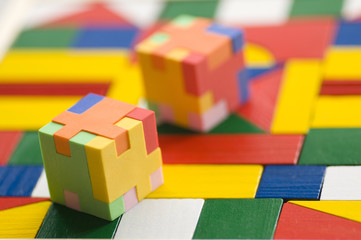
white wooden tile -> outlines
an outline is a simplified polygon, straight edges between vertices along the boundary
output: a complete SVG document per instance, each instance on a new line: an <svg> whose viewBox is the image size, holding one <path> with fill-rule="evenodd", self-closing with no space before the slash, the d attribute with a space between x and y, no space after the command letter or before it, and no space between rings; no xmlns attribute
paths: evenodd
<svg viewBox="0 0 361 240"><path fill-rule="evenodd" d="M31 10L27 13L26 17L26 21L25 23L27 28L32 28L37 26L42 25L60 18L66 16L80 12L88 9L88 5L85 4L78 1L64 0L57 1L46 1L48 2L40 1L34 5Z"/></svg>
<svg viewBox="0 0 361 240"><path fill-rule="evenodd" d="M351 20L357 18L361 18L361 1L359 0L344 0L342 11L342 16L346 19Z"/></svg>
<svg viewBox="0 0 361 240"><path fill-rule="evenodd" d="M50 199L50 194L49 192L47 180L46 175L44 170L43 170L34 189L31 195L33 197L49 197Z"/></svg>
<svg viewBox="0 0 361 240"><path fill-rule="evenodd" d="M111 9L117 12L124 17L137 26L143 28L151 26L158 18L161 12L164 7L164 1L160 0L131 0L133 1L125 0L118 0L116 1L112 1L109 5Z"/></svg>
<svg viewBox="0 0 361 240"><path fill-rule="evenodd" d="M202 208L204 203L204 199L145 199L132 209L124 214L115 235L115 239L192 239L199 217Z"/></svg>
<svg viewBox="0 0 361 240"><path fill-rule="evenodd" d="M361 166L331 166L326 168L326 171L323 186L321 193L321 200L361 200Z"/></svg>
<svg viewBox="0 0 361 240"><path fill-rule="evenodd" d="M250 26L259 25L269 25L278 24L282 23L288 19L289 14L292 2L291 0L227 0L223 0L219 2L219 4L216 13L216 20L228 24L238 24Z"/></svg>

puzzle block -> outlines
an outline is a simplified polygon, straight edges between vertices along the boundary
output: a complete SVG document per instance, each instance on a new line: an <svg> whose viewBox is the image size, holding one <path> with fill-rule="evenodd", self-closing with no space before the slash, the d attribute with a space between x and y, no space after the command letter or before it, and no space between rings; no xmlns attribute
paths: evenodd
<svg viewBox="0 0 361 240"><path fill-rule="evenodd" d="M207 132L222 121L241 104L245 102L248 96L247 89L248 81L245 73L243 32L237 29L223 26L216 24L212 24L210 20L183 15L177 18L137 45L137 49L145 87L145 94L152 110L156 111L158 117L163 121L198 131Z"/></svg>
<svg viewBox="0 0 361 240"><path fill-rule="evenodd" d="M272 239L277 223L278 218L282 205L282 199L210 199L205 201L193 239Z"/></svg>
<svg viewBox="0 0 361 240"><path fill-rule="evenodd" d="M158 144L154 113L148 110L142 109L130 104L90 93L69 109L56 117L48 124L39 130L40 141L49 188L51 200L62 205L109 220L113 220L140 201L148 194L161 185L163 181L161 168L162 164L161 153Z"/></svg>
<svg viewBox="0 0 361 240"><path fill-rule="evenodd" d="M341 46L360 46L361 44L361 23L359 22L340 22L339 27L334 44L334 45Z"/></svg>
<svg viewBox="0 0 361 240"><path fill-rule="evenodd" d="M283 165L279 166L271 165L266 166L259 185L257 193L256 198L274 198L297 199L318 199L320 194L323 180L326 168L325 166L303 166L295 165L297 166Z"/></svg>
<svg viewBox="0 0 361 240"><path fill-rule="evenodd" d="M306 137L299 160L299 164L304 165L361 165L361 152L358 145L361 139L361 128L321 128L319 129L310 129L310 130Z"/></svg>

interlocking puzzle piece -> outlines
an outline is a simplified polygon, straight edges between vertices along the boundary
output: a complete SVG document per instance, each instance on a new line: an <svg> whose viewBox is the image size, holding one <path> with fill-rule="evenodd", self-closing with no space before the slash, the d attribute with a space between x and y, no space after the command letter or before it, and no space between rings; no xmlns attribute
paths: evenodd
<svg viewBox="0 0 361 240"><path fill-rule="evenodd" d="M183 15L177 18L137 45L137 50L143 75L145 86L146 97L150 104L150 108L155 110L157 114L163 121L198 131L208 131L223 120L243 102L248 98L247 87L248 83L244 65L243 40L243 32L237 29L226 27L216 24L212 24L210 20Z"/></svg>
<svg viewBox="0 0 361 240"><path fill-rule="evenodd" d="M116 233L114 237L116 239L192 239L193 234L195 229L204 203L204 199L147 199L143 201L130 211L123 215L120 222Z"/></svg>
<svg viewBox="0 0 361 240"><path fill-rule="evenodd" d="M282 199L210 199L205 201L193 239L272 239L274 234L282 204Z"/></svg>
<svg viewBox="0 0 361 240"><path fill-rule="evenodd" d="M284 203L279 219L275 234L274 239L342 239L359 239L361 232L361 223L315 210L293 204L294 203Z"/></svg>
<svg viewBox="0 0 361 240"><path fill-rule="evenodd" d="M279 166L271 165L266 166L259 185L256 197L259 198L275 198L298 199L318 199L320 194L323 180L326 168L325 166L303 166L295 165L297 166L283 165Z"/></svg>
<svg viewBox="0 0 361 240"><path fill-rule="evenodd" d="M169 164L296 164L303 141L303 135L281 135L259 134L205 135L177 135L161 135L159 139L163 154L164 163Z"/></svg>
<svg viewBox="0 0 361 240"><path fill-rule="evenodd" d="M299 164L306 165L361 165L361 152L358 145L361 139L361 128L321 128L319 129L311 129L307 135L303 146L299 161Z"/></svg>
<svg viewBox="0 0 361 240"><path fill-rule="evenodd" d="M161 154L158 144L154 112L149 110L138 108L136 106L105 97L93 94L89 94L69 109L56 117L53 121L39 130L39 134L45 169L52 201L108 220L113 220L129 209L162 184L163 180L161 167L162 163Z"/></svg>

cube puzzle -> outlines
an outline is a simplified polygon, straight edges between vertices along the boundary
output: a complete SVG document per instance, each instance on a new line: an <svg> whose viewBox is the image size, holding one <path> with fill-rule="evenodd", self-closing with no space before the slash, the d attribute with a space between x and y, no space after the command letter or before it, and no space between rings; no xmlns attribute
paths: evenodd
<svg viewBox="0 0 361 240"><path fill-rule="evenodd" d="M90 93L69 109L56 117L48 124L39 130L40 141L45 169L52 201L89 214L112 221L144 198L149 193L159 187L163 182L161 152L159 146L154 112L106 97Z"/></svg>
<svg viewBox="0 0 361 240"><path fill-rule="evenodd" d="M230 112L235 110L239 105L247 99L247 79L245 74L243 44L243 32L239 30L213 23L207 19L199 18L183 15L176 18L148 38L143 41L136 47L145 85L146 97L151 108L161 120L167 122L198 131L208 131L227 117Z"/></svg>

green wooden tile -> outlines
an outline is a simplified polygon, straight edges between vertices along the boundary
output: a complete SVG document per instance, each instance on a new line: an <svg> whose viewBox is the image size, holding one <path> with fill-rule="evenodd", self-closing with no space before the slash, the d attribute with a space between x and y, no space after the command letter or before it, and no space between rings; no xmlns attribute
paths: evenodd
<svg viewBox="0 0 361 240"><path fill-rule="evenodd" d="M334 16L340 16L343 4L343 0L294 0L290 15L291 17L300 16L317 16L321 15Z"/></svg>
<svg viewBox="0 0 361 240"><path fill-rule="evenodd" d="M228 118L221 123L210 131L209 133L217 134L236 133L264 133L264 131L259 128L241 117L235 114L231 114ZM163 134L193 134L197 133L197 132L187 129L169 124L162 124L158 126L158 133Z"/></svg>
<svg viewBox="0 0 361 240"><path fill-rule="evenodd" d="M281 199L212 199L210 200L206 200L201 213L193 238L194 239L272 239L274 234L283 200Z"/></svg>
<svg viewBox="0 0 361 240"><path fill-rule="evenodd" d="M333 128L331 129L311 129L307 135L305 140L299 161L299 164L316 165L361 165L361 150L360 146L361 138L361 128Z"/></svg>
<svg viewBox="0 0 361 240"><path fill-rule="evenodd" d="M26 30L21 33L15 41L11 48L65 48L70 46L73 40L77 30L70 28L52 28L50 29L36 29Z"/></svg>
<svg viewBox="0 0 361 240"><path fill-rule="evenodd" d="M259 128L241 117L235 114L231 114L226 120L221 123L216 127L209 132L211 133L264 133L264 131Z"/></svg>
<svg viewBox="0 0 361 240"><path fill-rule="evenodd" d="M116 231L120 218L118 218L113 221L108 221L86 214L82 213L60 205L53 203L49 210L37 235L36 238L112 238Z"/></svg>
<svg viewBox="0 0 361 240"><path fill-rule="evenodd" d="M23 136L16 149L12 155L8 163L10 165L41 165L43 164L40 147L38 137L38 133L36 132L25 132Z"/></svg>
<svg viewBox="0 0 361 240"><path fill-rule="evenodd" d="M168 1L160 17L162 19L171 19L178 16L178 15L185 14L191 15L199 17L213 18L214 17L218 2L217 0L196 0L192 1Z"/></svg>

